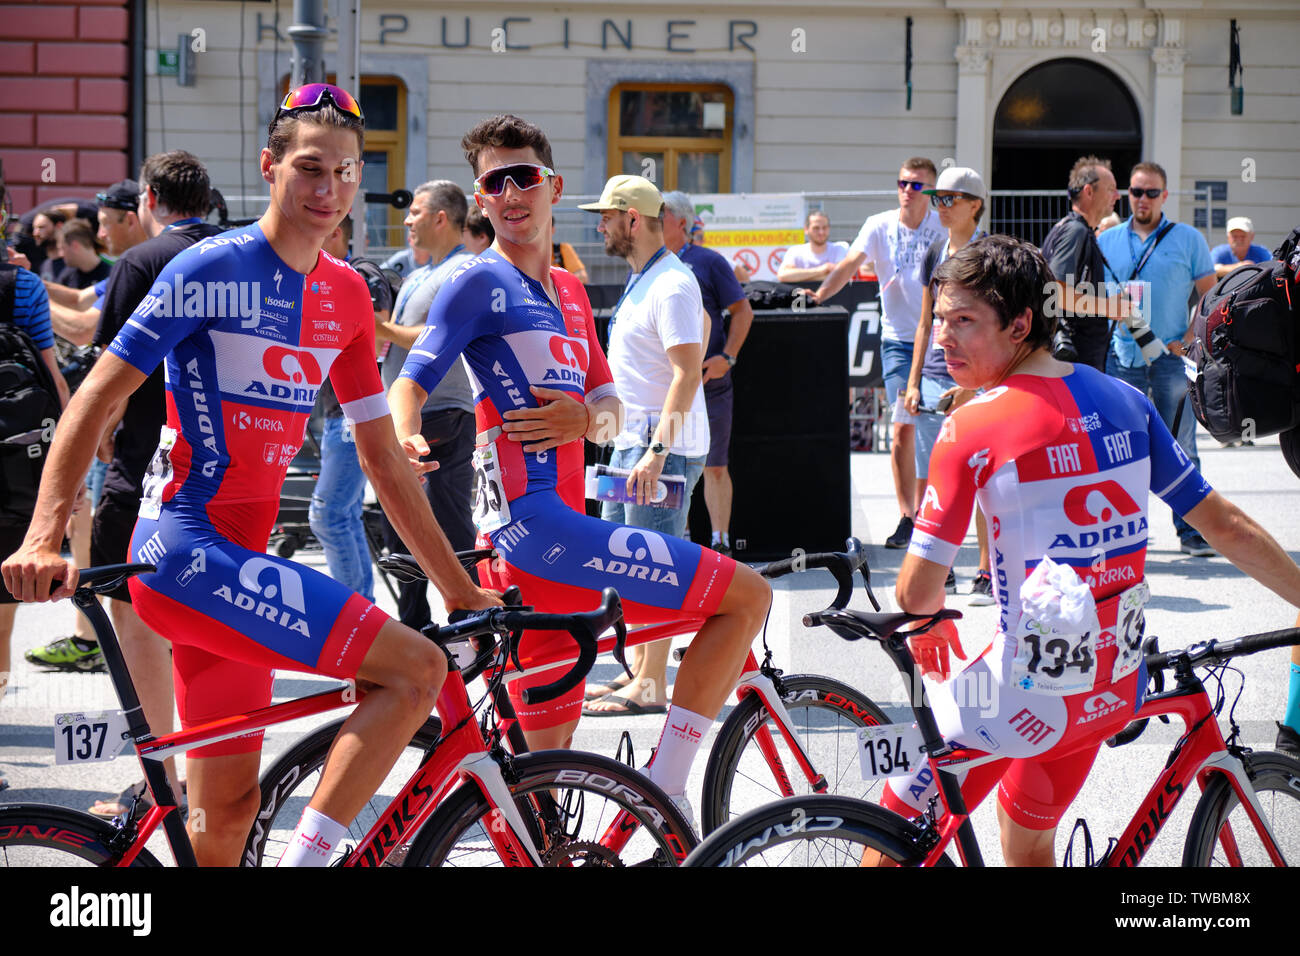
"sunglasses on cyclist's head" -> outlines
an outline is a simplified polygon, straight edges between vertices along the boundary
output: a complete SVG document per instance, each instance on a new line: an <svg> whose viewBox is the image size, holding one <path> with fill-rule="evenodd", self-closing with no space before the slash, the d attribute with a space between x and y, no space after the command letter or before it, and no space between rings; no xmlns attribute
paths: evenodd
<svg viewBox="0 0 1300 956"><path fill-rule="evenodd" d="M899 179L896 184L900 190L910 190L918 192L926 188L930 188L932 184L925 183L924 181L914 181Z"/></svg>
<svg viewBox="0 0 1300 956"><path fill-rule="evenodd" d="M1128 191L1133 198L1139 198L1144 195L1150 199L1155 199L1160 197L1165 190L1162 188L1145 188L1130 186Z"/></svg>
<svg viewBox="0 0 1300 956"><path fill-rule="evenodd" d="M522 191L530 190L542 184L547 178L555 175L554 170L544 165L523 163L497 167L482 174L474 182L476 192L485 196L500 196L504 191L507 180L513 182L516 188Z"/></svg>
<svg viewBox="0 0 1300 956"><path fill-rule="evenodd" d="M325 83L311 83L289 91L280 105L270 125L273 129L277 121L284 115L316 111L330 104L364 122L363 114L359 102L349 93L336 85Z"/></svg>
<svg viewBox="0 0 1300 956"><path fill-rule="evenodd" d="M955 195L939 195L935 194L930 196L931 204L936 208L940 207L949 208L953 206L958 199L968 199L973 200L977 198L965 193Z"/></svg>

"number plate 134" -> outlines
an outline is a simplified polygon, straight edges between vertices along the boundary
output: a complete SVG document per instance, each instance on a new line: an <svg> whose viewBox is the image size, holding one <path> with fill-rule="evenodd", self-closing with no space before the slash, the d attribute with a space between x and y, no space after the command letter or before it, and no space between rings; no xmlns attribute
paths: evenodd
<svg viewBox="0 0 1300 956"><path fill-rule="evenodd" d="M925 759L922 750L923 739L919 728L912 722L860 727L857 732L862 779L877 779L886 777L910 775L924 765Z"/></svg>
<svg viewBox="0 0 1300 956"><path fill-rule="evenodd" d="M54 746L56 765L64 764L109 761L114 759L126 746L128 741L128 725L122 710L115 711L66 713L56 715L54 727Z"/></svg>

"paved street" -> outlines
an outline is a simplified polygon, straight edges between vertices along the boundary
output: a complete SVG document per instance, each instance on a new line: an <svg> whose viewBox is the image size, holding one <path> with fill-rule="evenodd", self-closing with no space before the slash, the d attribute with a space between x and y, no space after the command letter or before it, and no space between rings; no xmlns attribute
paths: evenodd
<svg viewBox="0 0 1300 956"><path fill-rule="evenodd" d="M52 802L80 809L123 788L140 774L131 758L78 768L54 766L51 725L55 712L116 707L107 675L47 674L23 661L23 651L71 631L73 608L67 604L20 608L13 641L12 682L0 708L0 773L11 783L0 802ZM1153 597L1147 613L1148 633L1158 634L1165 647L1289 626L1296 612L1220 558L1198 559L1179 554L1167 507L1153 503L1148 571ZM818 570L779 581L767 636L776 661L786 672L831 674L865 692L901 720L903 690L878 648L842 642L826 631L805 631L799 623L801 614L824 606L834 594L829 575ZM1256 447L1221 449L1202 432L1200 441L1203 469L1210 482L1272 531L1294 558L1300 555L1300 508L1296 507L1298 482L1283 462L1274 439L1262 440ZM1086 816L1096 846L1103 850L1108 837L1118 835L1161 766L1176 735L1172 726L1152 725L1137 743L1101 753L1088 784L1065 820ZM868 545L876 593L892 607L892 588L903 553L878 546L897 523L887 455L853 455L853 533ZM1270 748L1286 694L1286 650L1276 650L1244 660L1239 669L1250 679L1235 710L1246 744ZM630 733L640 763L657 740L661 719L653 717L586 719L578 732L576 747L612 756L624 731ZM978 652L991 636L997 608L967 608L966 592L977 561L973 529L957 565L961 593L948 603L966 613L961 629L967 652ZM1182 802L1147 859L1153 864L1176 865L1195 800ZM1000 863L992 799L975 814L981 844L990 863ZM288 673L276 682L276 700L310 692L329 683ZM301 736L307 724L285 725L267 734L267 759ZM692 778L692 797L696 803L707 750L707 741ZM603 659L592 673L593 680L615 676L618 665ZM1230 706L1240 681L1232 673L1224 683ZM167 860L165 844L157 837L151 847ZM1070 827L1066 825L1058 843L1058 860ZM391 610L393 602L380 587L381 603ZM308 554L307 563L322 566L321 556ZM853 606L867 607L864 595Z"/></svg>

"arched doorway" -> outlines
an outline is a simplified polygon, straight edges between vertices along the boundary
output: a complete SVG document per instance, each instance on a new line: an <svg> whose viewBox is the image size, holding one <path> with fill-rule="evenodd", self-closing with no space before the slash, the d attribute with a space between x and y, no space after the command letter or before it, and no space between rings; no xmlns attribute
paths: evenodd
<svg viewBox="0 0 1300 956"><path fill-rule="evenodd" d="M1122 81L1108 69L1085 59L1065 58L1044 62L1026 71L1008 89L997 106L993 127L991 188L1001 190L1059 190L1059 198L1047 202L1029 197L998 197L991 210L993 228L1039 243L1050 227L1068 208L1064 192L1070 168L1080 156L1091 154L1110 159L1121 189L1127 181L1127 171L1142 158L1142 125L1136 102ZM1128 204L1124 196L1117 208L1125 216Z"/></svg>

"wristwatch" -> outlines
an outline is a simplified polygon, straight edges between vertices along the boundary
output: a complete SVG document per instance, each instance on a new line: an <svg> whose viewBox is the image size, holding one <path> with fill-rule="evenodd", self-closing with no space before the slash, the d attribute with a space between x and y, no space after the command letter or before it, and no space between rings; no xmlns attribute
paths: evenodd
<svg viewBox="0 0 1300 956"><path fill-rule="evenodd" d="M666 456L668 453L668 448L660 441L655 441L650 447L651 453L656 456Z"/></svg>
<svg viewBox="0 0 1300 956"><path fill-rule="evenodd" d="M736 357L725 352L722 352L721 355L727 362L729 367L733 367L737 364L737 359Z"/></svg>

